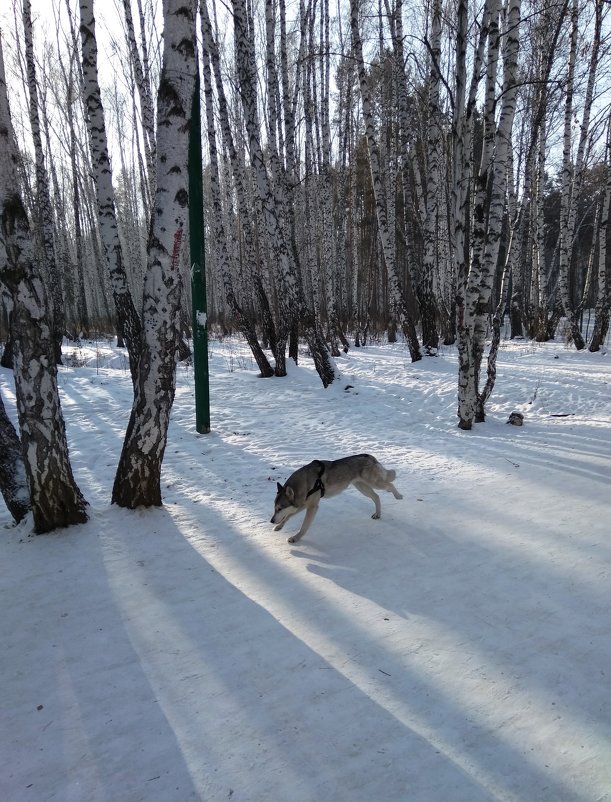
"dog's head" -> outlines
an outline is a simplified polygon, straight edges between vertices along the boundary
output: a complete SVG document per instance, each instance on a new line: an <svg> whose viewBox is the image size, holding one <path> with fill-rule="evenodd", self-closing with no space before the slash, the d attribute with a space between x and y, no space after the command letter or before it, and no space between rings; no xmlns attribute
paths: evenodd
<svg viewBox="0 0 611 802"><path fill-rule="evenodd" d="M270 522L277 525L282 524L296 509L294 502L294 490L288 485L283 486L277 482L277 492L274 504L274 513Z"/></svg>

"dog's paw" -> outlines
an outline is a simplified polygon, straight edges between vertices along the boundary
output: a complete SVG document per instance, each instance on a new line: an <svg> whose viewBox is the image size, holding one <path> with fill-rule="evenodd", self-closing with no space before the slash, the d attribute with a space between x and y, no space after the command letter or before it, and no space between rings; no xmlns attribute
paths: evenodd
<svg viewBox="0 0 611 802"><path fill-rule="evenodd" d="M375 520L381 518L381 514L377 513L373 513L371 517Z"/></svg>
<svg viewBox="0 0 611 802"><path fill-rule="evenodd" d="M397 493L395 497L396 499L400 500L404 498L402 494L398 493Z"/></svg>
<svg viewBox="0 0 611 802"><path fill-rule="evenodd" d="M288 538L287 542L291 544L293 544L299 540L299 539L296 535Z"/></svg>
<svg viewBox="0 0 611 802"><path fill-rule="evenodd" d="M285 523L280 523L282 524L279 524L274 527L274 531L279 531L283 528L284 524Z"/></svg>

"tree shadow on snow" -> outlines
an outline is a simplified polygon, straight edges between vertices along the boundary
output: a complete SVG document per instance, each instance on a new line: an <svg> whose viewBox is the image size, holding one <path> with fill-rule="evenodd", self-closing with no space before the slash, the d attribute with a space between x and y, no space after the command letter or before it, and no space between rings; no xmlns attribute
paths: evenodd
<svg viewBox="0 0 611 802"><path fill-rule="evenodd" d="M460 735L449 751L444 746L447 737L431 738L436 729L442 736L448 720L465 723L465 712L449 698L432 699L426 733L400 718L375 687L388 681L374 666L362 667L373 675L371 687L355 681L315 646L316 637L291 624L291 611L312 608L311 627L324 626L317 612L348 633L337 645L353 649L355 633L350 633L350 622L339 611L325 612L325 603L304 584L292 582L283 567L238 534L223 517L208 507L203 515L206 532L223 531L223 539L207 547L231 561L231 568L220 573L183 534L166 511L153 513L145 538L107 531L104 548L115 556L106 569L132 645L171 731L157 735L178 744L194 784L203 799L233 798L259 802L275 799L305 802L321 799L356 802L451 799L455 802L493 802L497 792L478 780L477 759L456 760L465 755ZM501 766L513 763L515 758L501 742L494 744ZM416 689L421 680L412 676L410 687ZM245 592L254 583L259 592Z"/></svg>

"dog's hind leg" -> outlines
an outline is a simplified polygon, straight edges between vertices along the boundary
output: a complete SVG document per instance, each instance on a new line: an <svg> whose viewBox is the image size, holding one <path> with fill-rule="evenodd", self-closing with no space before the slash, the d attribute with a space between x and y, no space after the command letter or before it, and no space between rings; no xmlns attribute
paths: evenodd
<svg viewBox="0 0 611 802"><path fill-rule="evenodd" d="M289 543L294 543L300 540L305 535L314 519L318 510L318 504L307 507L305 516L300 529L296 534L287 539Z"/></svg>
<svg viewBox="0 0 611 802"><path fill-rule="evenodd" d="M375 512L372 516L373 519L379 519L381 516L381 504L380 499L371 486L362 481L355 481L353 484L355 488L364 495L371 499L375 505Z"/></svg>
<svg viewBox="0 0 611 802"><path fill-rule="evenodd" d="M398 491L392 482L388 482L384 489L392 493L395 498L399 500L403 499L403 495Z"/></svg>

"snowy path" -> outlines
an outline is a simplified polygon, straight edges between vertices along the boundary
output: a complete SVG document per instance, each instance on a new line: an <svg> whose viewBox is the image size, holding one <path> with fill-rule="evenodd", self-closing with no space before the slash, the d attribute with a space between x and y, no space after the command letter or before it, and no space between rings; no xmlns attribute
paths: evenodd
<svg viewBox="0 0 611 802"><path fill-rule="evenodd" d="M88 525L46 537L28 538L27 527L2 530L2 673L0 798L16 802L137 802L235 801L250 802L598 802L611 800L611 596L610 592L611 368L605 357L521 344L504 349L488 422L468 434L455 429L455 353L411 366L401 346L373 346L342 360L343 385L324 392L306 362L286 380L257 380L242 346L234 342L212 344L212 434L198 437L193 430L191 375L182 368L164 468L165 509L130 513L107 506L130 401L130 378L111 367L62 369L61 384L75 474L95 510ZM382 520L371 521L369 501L353 491L323 504L310 533L295 547L285 542L299 522L276 534L269 523L276 482L313 457L333 457L368 450L397 471L403 502L384 494ZM522 429L504 424L513 408L527 415ZM0 375L5 402L10 400L11 379L5 370Z"/></svg>

